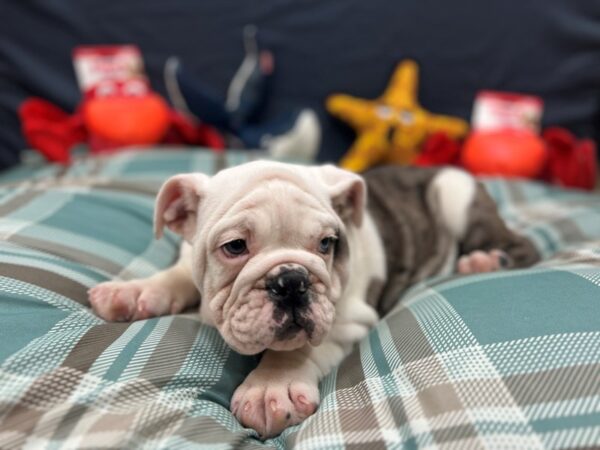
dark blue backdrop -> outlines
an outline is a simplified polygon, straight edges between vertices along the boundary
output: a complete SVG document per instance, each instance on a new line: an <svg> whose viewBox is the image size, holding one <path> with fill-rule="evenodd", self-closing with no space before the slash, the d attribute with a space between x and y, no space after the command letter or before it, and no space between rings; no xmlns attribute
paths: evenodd
<svg viewBox="0 0 600 450"><path fill-rule="evenodd" d="M597 136L600 91L600 0L589 0L166 0L0 0L0 167L16 162L18 150L24 146L14 110L29 95L43 96L71 111L80 100L71 62L71 48L80 44L136 43L142 48L147 68L155 88L164 93L161 71L166 57L177 53L196 74L223 92L242 58L241 29L247 23L256 23L262 31L264 41L275 51L277 71L273 87L273 100L266 113L272 115L291 106L311 106L319 111L325 130L320 158L335 161L352 141L352 132L326 115L322 107L324 96L337 90L363 97L376 97L382 92L397 60L408 57L416 58L422 66L420 96L422 104L430 110L469 117L475 92L483 88L519 91L540 94L546 101L545 123L568 126L582 136Z"/></svg>

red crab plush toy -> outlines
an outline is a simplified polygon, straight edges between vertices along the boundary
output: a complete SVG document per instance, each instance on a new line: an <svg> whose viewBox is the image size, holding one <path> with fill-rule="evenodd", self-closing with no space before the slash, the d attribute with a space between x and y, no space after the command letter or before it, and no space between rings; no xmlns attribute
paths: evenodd
<svg viewBox="0 0 600 450"><path fill-rule="evenodd" d="M597 158L595 142L589 139L580 140L568 130L557 127L548 128L540 135L539 131L543 104L541 98L519 94L484 91L477 96L474 108L472 131L463 143L441 133L431 135L425 142L414 164L423 166L442 165L460 165L474 174L510 177L539 179L561 186L592 190L595 186L597 175Z"/></svg>
<svg viewBox="0 0 600 450"><path fill-rule="evenodd" d="M533 143L533 159L528 161L522 154L520 159L510 161L504 156L497 161L493 159L498 152L476 154L476 149L481 148L485 150L486 141L480 142L481 147L470 147L469 164L465 165L465 150L467 146L443 133L432 134L425 142L414 164L420 166L458 165L477 174L540 179L550 183L565 187L593 190L596 184L598 169L596 143L590 139L579 139L568 130L558 127L552 127L545 130L539 139ZM491 148L506 144L507 140L501 140L499 144L491 141ZM514 149L526 148L526 142L517 144Z"/></svg>
<svg viewBox="0 0 600 450"><path fill-rule="evenodd" d="M160 143L201 145L217 149L224 149L224 142L220 134L211 127L193 122L170 108L164 100L152 90L142 68L141 56L137 47L131 46L78 47L74 52L75 65L80 85L84 95L83 100L74 114L70 115L48 101L37 98L31 98L22 103L19 111L24 135L30 146L39 151L51 162L69 163L71 159L71 148L78 143L87 143L91 153L111 152L125 147L146 146Z"/></svg>

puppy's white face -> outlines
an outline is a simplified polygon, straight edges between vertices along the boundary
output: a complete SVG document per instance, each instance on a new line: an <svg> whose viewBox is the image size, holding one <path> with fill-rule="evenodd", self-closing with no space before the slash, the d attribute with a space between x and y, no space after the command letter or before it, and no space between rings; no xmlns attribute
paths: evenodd
<svg viewBox="0 0 600 450"><path fill-rule="evenodd" d="M330 329L335 317L335 304L345 285L349 254L346 238L347 226L360 226L364 205L365 188L361 177L331 166L310 168L280 163L260 161L222 171L212 178L196 174L175 176L164 184L157 201L156 228L159 234L163 224L182 235L192 246L192 275L202 297L202 315L216 326L228 344L240 353L253 354L267 349L292 350L307 344L318 345Z"/></svg>

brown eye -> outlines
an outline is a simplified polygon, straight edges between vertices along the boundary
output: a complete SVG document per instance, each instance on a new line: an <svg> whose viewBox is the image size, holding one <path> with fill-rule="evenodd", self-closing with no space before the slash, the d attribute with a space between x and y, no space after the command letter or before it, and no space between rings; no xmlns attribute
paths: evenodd
<svg viewBox="0 0 600 450"><path fill-rule="evenodd" d="M243 255L243 254L247 253L246 241L242 239L236 239L225 244L221 247L226 255L230 257L234 257Z"/></svg>

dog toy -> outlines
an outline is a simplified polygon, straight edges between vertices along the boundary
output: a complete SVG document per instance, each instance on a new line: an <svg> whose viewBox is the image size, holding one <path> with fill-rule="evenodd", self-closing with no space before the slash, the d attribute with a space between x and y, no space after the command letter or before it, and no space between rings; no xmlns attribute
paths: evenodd
<svg viewBox="0 0 600 450"><path fill-rule="evenodd" d="M187 118L170 109L165 110L166 118L155 118L160 126L149 130L136 131L136 127L143 129L146 125L144 112L135 110L136 101L128 105L126 101L111 109L111 102L103 102L86 115L80 107L72 116L50 102L40 98L31 98L24 101L19 108L19 113L23 134L29 146L42 154L48 161L66 164L71 163L71 151L77 144L87 144L90 154L114 152L124 148L129 148L155 144L189 145L210 147L216 150L224 149L224 141L220 134L213 128L203 124L191 124ZM120 118L127 124L111 129L110 124L119 122ZM109 111L114 114L108 116Z"/></svg>
<svg viewBox="0 0 600 450"><path fill-rule="evenodd" d="M76 71L83 98L75 113L70 115L44 99L34 98L27 99L19 109L23 133L27 142L51 161L69 164L71 157L70 150L75 144L86 143L92 153L109 152L126 147L143 146L160 143L182 143L207 146L217 149L224 147L224 142L218 132L203 124L193 124L171 108L151 87L143 71L141 55L136 46L96 46L76 48L73 53Z"/></svg>
<svg viewBox="0 0 600 450"><path fill-rule="evenodd" d="M571 132L557 127L549 128L540 134L543 105L543 98L529 94L488 91L481 91L476 96L473 112L471 134L466 140L460 156L460 164L475 174L540 179L563 186L590 189L594 188L597 170L595 143L591 140L578 140Z"/></svg>
<svg viewBox="0 0 600 450"><path fill-rule="evenodd" d="M274 57L271 51L260 47L255 26L249 25L244 28L244 39L245 57L230 83L225 100L206 86L196 77L189 73L177 57L170 57L165 66L165 82L170 99L175 108L190 118L216 127L228 137L231 146L264 150L276 157L289 157L310 160L316 155L320 142L321 131L319 122L314 111L305 107L288 111L268 121L261 120L270 95L270 83L274 70Z"/></svg>
<svg viewBox="0 0 600 450"><path fill-rule="evenodd" d="M460 166L477 174L538 179L563 187L593 190L596 184L598 171L596 145L592 139L578 139L569 131L558 126L545 129L541 136L532 141L530 136L521 141L518 136L500 136L497 142L497 133L480 136L474 141L467 139L465 144L448 136L444 133L436 133L427 138L420 153L413 163L417 166L436 166L451 165ZM527 155L533 158L530 162L526 160ZM533 142L532 147L527 146L527 142Z"/></svg>
<svg viewBox="0 0 600 450"><path fill-rule="evenodd" d="M405 60L397 66L390 83L382 96L374 100L366 100L342 94L334 94L327 98L326 103L327 110L333 115L346 122L356 130L357 137L353 145L341 161L341 166L352 171L361 172L374 165L385 163L408 164L413 161L426 138L435 132L443 132L453 139L462 138L467 132L469 127L466 121L458 118L442 115L434 114L422 108L417 99L419 68L415 61Z"/></svg>
<svg viewBox="0 0 600 450"><path fill-rule="evenodd" d="M472 130L465 142L461 157L461 164L475 174L490 175L501 175L511 177L534 178L541 174L546 161L546 152L545 145L539 134L544 103L541 97L528 94L483 90L476 95L472 117Z"/></svg>

